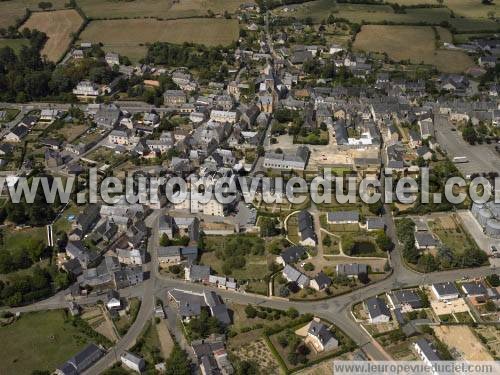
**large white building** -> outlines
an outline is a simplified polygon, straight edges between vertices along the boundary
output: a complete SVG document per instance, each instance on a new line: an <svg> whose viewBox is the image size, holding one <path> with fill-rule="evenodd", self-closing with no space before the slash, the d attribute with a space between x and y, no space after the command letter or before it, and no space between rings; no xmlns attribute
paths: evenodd
<svg viewBox="0 0 500 375"><path fill-rule="evenodd" d="M216 122L226 123L235 123L237 120L237 113L233 111L212 110L210 114L210 119Z"/></svg>
<svg viewBox="0 0 500 375"><path fill-rule="evenodd" d="M98 85L90 81L86 80L84 81L79 82L75 89L73 89L73 94L77 96L78 97L90 98L94 98L102 94L101 90Z"/></svg>

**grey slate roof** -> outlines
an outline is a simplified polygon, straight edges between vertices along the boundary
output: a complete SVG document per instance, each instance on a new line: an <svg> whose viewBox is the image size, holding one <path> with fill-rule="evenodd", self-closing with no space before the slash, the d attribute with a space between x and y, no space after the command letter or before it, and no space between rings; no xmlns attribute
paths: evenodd
<svg viewBox="0 0 500 375"><path fill-rule="evenodd" d="M383 315L390 317L391 316L389 308L383 300L377 297L373 297L366 300L366 304L368 311L369 314L372 319Z"/></svg>
<svg viewBox="0 0 500 375"><path fill-rule="evenodd" d="M323 346L325 346L332 340L338 344L338 342L333 335L324 324L318 321L314 320L312 320L309 327L308 332L308 334L310 334L316 337L320 341Z"/></svg>
<svg viewBox="0 0 500 375"><path fill-rule="evenodd" d="M433 284L434 289L435 289L440 296L457 294L459 293L454 283L450 282L445 282L441 283L437 283Z"/></svg>
<svg viewBox="0 0 500 375"><path fill-rule="evenodd" d="M373 230L385 229L385 224L386 226L385 219L382 217L368 217L366 220L367 225L367 229L370 230L375 229Z"/></svg>
<svg viewBox="0 0 500 375"><path fill-rule="evenodd" d="M353 211L346 211L328 212L328 222L332 222L355 221L355 222L359 221L359 212L355 210L351 210Z"/></svg>
<svg viewBox="0 0 500 375"><path fill-rule="evenodd" d="M390 293L391 299L395 305L407 304L414 308L422 308L422 301L420 297L416 291L412 290L397 290Z"/></svg>
<svg viewBox="0 0 500 375"><path fill-rule="evenodd" d="M422 247L431 247L439 245L439 241L433 237L431 233L427 231L421 231L415 233L415 239L419 246Z"/></svg>
<svg viewBox="0 0 500 375"><path fill-rule="evenodd" d="M294 263L300 259L301 259L304 254L306 253L306 249L304 247L300 246L292 246L283 250L280 255L284 262L288 264Z"/></svg>
<svg viewBox="0 0 500 375"><path fill-rule="evenodd" d="M441 359L431 346L428 340L424 338L420 338L414 343L419 347L423 354L428 360L432 362L435 361L440 361Z"/></svg>
<svg viewBox="0 0 500 375"><path fill-rule="evenodd" d="M338 264L336 267L336 271L338 275L357 276L364 273L365 275L367 272L367 266L368 265L364 264L350 263L352 264Z"/></svg>
<svg viewBox="0 0 500 375"><path fill-rule="evenodd" d="M484 284L480 282L467 282L462 284L462 287L466 294L470 296L487 295L487 290Z"/></svg>

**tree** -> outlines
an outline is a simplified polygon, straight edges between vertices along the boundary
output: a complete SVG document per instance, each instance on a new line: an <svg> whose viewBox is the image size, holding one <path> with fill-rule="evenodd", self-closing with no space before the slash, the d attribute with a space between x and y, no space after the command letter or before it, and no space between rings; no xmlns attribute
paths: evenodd
<svg viewBox="0 0 500 375"><path fill-rule="evenodd" d="M287 310L286 314L290 319L294 319L298 317L299 316L299 312L294 308L292 307Z"/></svg>
<svg viewBox="0 0 500 375"><path fill-rule="evenodd" d="M245 307L245 311L246 317L252 319L256 317L257 315L257 311L252 305L248 305Z"/></svg>
<svg viewBox="0 0 500 375"><path fill-rule="evenodd" d="M486 278L489 283L492 287L496 287L500 286L500 278L498 274L491 274L493 275L488 275Z"/></svg>
<svg viewBox="0 0 500 375"><path fill-rule="evenodd" d="M377 233L376 238L376 242L379 247L380 248L385 251L388 251L392 249L393 245L392 241L391 240L384 231L381 231Z"/></svg>
<svg viewBox="0 0 500 375"><path fill-rule="evenodd" d="M485 307L486 311L490 312L494 312L498 309L497 308L495 304L492 300L488 300L485 305Z"/></svg>
<svg viewBox="0 0 500 375"><path fill-rule="evenodd" d="M52 8L52 3L50 2L39 2L38 5L39 8L43 10L46 10Z"/></svg>
<svg viewBox="0 0 500 375"><path fill-rule="evenodd" d="M160 244L160 246L169 246L170 244L170 240L166 233L163 233L161 237L159 242Z"/></svg>
<svg viewBox="0 0 500 375"><path fill-rule="evenodd" d="M190 361L186 352L180 348L179 344L176 342L172 351L168 359L166 360L165 365L166 368L165 373L168 375L188 375L191 373L190 368Z"/></svg>
<svg viewBox="0 0 500 375"><path fill-rule="evenodd" d="M331 237L327 235L323 238L322 243L323 245L327 247L331 246L332 242L331 238L329 238Z"/></svg>
<svg viewBox="0 0 500 375"><path fill-rule="evenodd" d="M309 262L305 264L303 268L304 268L305 271L313 271L315 267L314 266L312 263Z"/></svg>
<svg viewBox="0 0 500 375"><path fill-rule="evenodd" d="M369 204L368 207L369 211L375 215L381 215L383 212L383 205L381 201L380 200L376 202Z"/></svg>
<svg viewBox="0 0 500 375"><path fill-rule="evenodd" d="M473 145L477 142L478 138L477 133L473 127L472 125L467 125L462 132L462 135L463 139L471 145Z"/></svg>

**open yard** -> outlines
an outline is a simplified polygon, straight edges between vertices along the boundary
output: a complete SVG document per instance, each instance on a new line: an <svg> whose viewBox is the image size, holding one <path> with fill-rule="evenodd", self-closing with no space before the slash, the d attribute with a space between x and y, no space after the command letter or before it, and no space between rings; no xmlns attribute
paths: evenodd
<svg viewBox="0 0 500 375"><path fill-rule="evenodd" d="M7 375L29 374L36 370L45 370L51 372L57 366L61 364L75 354L92 340L77 327L73 326L70 321L66 320L65 312L61 310L23 314L18 320L11 324L0 328L0 374Z"/></svg>
<svg viewBox="0 0 500 375"><path fill-rule="evenodd" d="M464 228L459 224L453 216L443 216L427 222L433 233L439 238L442 243L458 253L462 253L465 248L473 248L477 246L470 236L466 233Z"/></svg>
<svg viewBox="0 0 500 375"><path fill-rule="evenodd" d="M259 369L258 373L265 374L274 374L279 373L279 363L273 355L263 338L254 338L251 340L247 340L245 344L237 347L229 345L228 349L230 353L240 360L247 360L256 362ZM252 334L252 332L248 332L247 334Z"/></svg>
<svg viewBox="0 0 500 375"><path fill-rule="evenodd" d="M33 13L25 23L20 28L36 29L47 34L48 39L41 53L46 56L50 60L56 62L62 57L72 40L72 33L76 33L84 21L76 10L61 10L52 12L41 12Z"/></svg>
<svg viewBox="0 0 500 375"><path fill-rule="evenodd" d="M179 1L167 0L143 0L127 1L95 0L77 0L78 4L89 18L97 19L148 17L155 17L161 19L169 19L205 16L209 10L217 14L222 14L227 10L230 14L239 8L240 4L250 2L242 0L183 0Z"/></svg>
<svg viewBox="0 0 500 375"><path fill-rule="evenodd" d="M355 49L367 52L374 52L387 53L390 58L397 61L408 60L413 63L420 64L428 64L433 65L443 72L455 73L462 72L473 65L473 61L469 56L462 52L436 49L436 45L435 41L436 37L434 30L430 27L422 26L397 26L375 25L365 25L357 36L354 45Z"/></svg>
<svg viewBox="0 0 500 375"><path fill-rule="evenodd" d="M1 10L0 15L0 28L6 28L10 26L16 25L17 20L23 18L26 13L26 9L30 9L32 11L39 11L41 10L38 5L41 2L38 0L11 0L7 1L2 1L0 5ZM65 0L51 0L52 5L52 9L63 9L64 5L67 1Z"/></svg>
<svg viewBox="0 0 500 375"><path fill-rule="evenodd" d="M145 44L159 41L179 44L190 42L212 46L229 44L238 38L239 29L238 20L219 19L194 18L164 21L153 19L132 19L97 21L91 21L80 36L81 41L95 42L103 42L105 50L117 52L134 60L138 60L146 55L147 48Z"/></svg>
<svg viewBox="0 0 500 375"><path fill-rule="evenodd" d="M229 275L239 280L258 279L262 279L269 273L268 268L268 257L264 255L250 255L246 257L246 264L244 268L238 269L233 269L231 275ZM215 252L204 252L201 257L201 263L208 265L219 274L224 274L222 271L223 260L217 258Z"/></svg>
<svg viewBox="0 0 500 375"><path fill-rule="evenodd" d="M450 349L454 349L460 353L463 360L472 361L493 361L494 359L484 346L468 326L438 326L433 328L438 339L445 343Z"/></svg>

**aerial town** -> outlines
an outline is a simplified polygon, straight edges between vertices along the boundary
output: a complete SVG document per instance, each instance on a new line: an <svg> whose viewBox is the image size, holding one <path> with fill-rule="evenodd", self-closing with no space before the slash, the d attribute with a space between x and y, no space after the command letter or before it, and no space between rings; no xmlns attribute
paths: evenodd
<svg viewBox="0 0 500 375"><path fill-rule="evenodd" d="M9 0L0 2L0 325L0 374L115 375L139 373L177 375L332 374L335 362L419 361L429 365L441 361L500 362L500 202L494 185L500 176L500 16L498 0L372 0L368 1L292 0L54 0L49 1ZM90 199L93 187L108 180L131 181L133 192L144 199L156 178L184 180L190 196L181 202L165 198L131 201L124 189ZM313 200L308 191L292 185L293 202L287 199L289 183L300 179L309 190L319 189L313 179L327 173L336 193L365 181L388 181L371 188L370 193L386 191L380 200L369 203L357 196L352 199ZM43 180L29 197L14 199L41 178L48 184L73 182L66 198L46 199ZM203 189L218 192L220 179L236 184L228 202L210 195L204 200L192 198ZM427 182L428 192L406 188L403 200L394 199L407 179ZM458 203L444 199L444 194L467 195ZM449 189L448 180L463 180ZM165 194L169 185L156 189ZM252 194L249 184L258 181Z"/></svg>

